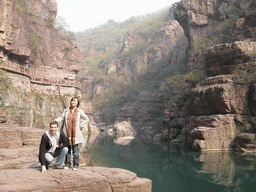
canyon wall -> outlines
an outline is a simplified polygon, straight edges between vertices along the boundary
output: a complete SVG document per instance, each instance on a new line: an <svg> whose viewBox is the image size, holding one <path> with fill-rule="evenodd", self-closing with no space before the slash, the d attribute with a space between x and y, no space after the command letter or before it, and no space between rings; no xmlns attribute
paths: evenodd
<svg viewBox="0 0 256 192"><path fill-rule="evenodd" d="M162 128L162 116L165 109L165 105L168 100L172 90L167 86L163 77L180 70L185 66L185 54L187 46L187 41L183 33L182 27L174 19L173 12L176 6L176 3L169 9L169 13L163 19L163 26L159 27L153 37L146 37L137 29L132 29L127 31L123 39L123 44L119 53L123 57L115 58L103 66L109 76L116 76L123 79L123 87L117 84L115 88L117 93L121 92L125 89L134 89L134 93L131 97L137 97L131 102L123 102L112 111L110 113L116 117L114 122L102 117L101 110L94 114L94 120L98 125L100 130L108 132L113 130L117 133L118 137L127 137L131 136L130 140L135 137L139 138L147 142L152 142L154 136L160 132ZM101 79L96 82L89 78L85 78L83 84L82 93L91 95L94 97L105 94L111 86L111 82L106 79ZM141 49L133 51L135 44L146 38L148 38L150 43ZM159 79L152 83L156 84L153 90L136 87L142 87L148 83L144 79L155 79ZM135 96L137 91L141 93ZM149 42L145 41L146 45ZM145 81L144 84L140 82Z"/></svg>
<svg viewBox="0 0 256 192"><path fill-rule="evenodd" d="M12 110L12 114L23 121L15 121L19 124L25 126L37 126L41 128L48 127L48 123L49 119L53 118L60 114L61 110L69 105L68 99L72 96L81 96L81 83L76 81L75 78L81 67L81 63L83 59L82 55L77 48L66 35L61 34L58 30L52 27L57 14L57 4L55 0L36 0L32 1L26 0L2 0L0 3L1 10L0 15L0 68L3 69L10 80L14 88L10 89L6 92L1 91L1 104L6 113L10 113Z"/></svg>
<svg viewBox="0 0 256 192"><path fill-rule="evenodd" d="M3 9L1 21L0 20L1 28L1 56L4 61L9 61L24 66L28 66L33 76L38 78L39 77L54 78L74 80L75 76L80 69L81 62L83 58L76 45L74 45L68 37L58 32L53 26L54 21L57 13L57 3L53 0L38 1L4 0L1 3L1 8Z"/></svg>
<svg viewBox="0 0 256 192"><path fill-rule="evenodd" d="M237 77L233 75L233 71L238 64L251 65L255 60L254 56L256 48L255 35L256 24L251 22L255 20L255 2L251 1L203 1L198 1L182 0L177 7L175 11L175 17L182 26L189 42L188 51L188 71L196 69L198 65L195 55L199 58L204 56L204 63L207 78L200 82L192 88L186 98L185 104L177 109L175 103L168 109L167 118L168 125L172 130L180 130L180 134L172 142L183 142L188 146L196 150L202 151L209 150L229 150L233 149L245 151L254 151L256 147L255 144L255 134L256 130L254 106L254 84L238 83ZM228 43L215 45L207 50L204 54L197 52L195 45L203 38L210 38L216 34L216 29L228 22L232 22L233 33L225 41ZM238 6L237 14L241 15L233 21L230 18ZM176 122L183 118L186 119L179 127ZM170 138L174 135L170 134Z"/></svg>

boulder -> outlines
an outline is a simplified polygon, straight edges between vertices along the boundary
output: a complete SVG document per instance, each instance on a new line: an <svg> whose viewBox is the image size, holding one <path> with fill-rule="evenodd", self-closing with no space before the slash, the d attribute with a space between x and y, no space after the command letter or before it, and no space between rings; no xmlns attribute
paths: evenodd
<svg viewBox="0 0 256 192"><path fill-rule="evenodd" d="M139 37L139 31L137 30L131 30L131 29L127 31L123 40L123 46L121 50L122 53L128 50L129 50L129 49L136 41Z"/></svg>
<svg viewBox="0 0 256 192"><path fill-rule="evenodd" d="M249 152L256 152L256 134L254 133L242 133L238 135L237 135L234 140L234 149L238 150L236 151Z"/></svg>
<svg viewBox="0 0 256 192"><path fill-rule="evenodd" d="M243 85L237 85L232 83L230 76L220 75L222 76L209 77L198 86L196 88L192 89L187 102L187 108L189 115L193 116L194 115L198 116L199 115L224 114L241 114L246 115L250 114L249 105L247 98L248 96L249 86Z"/></svg>
<svg viewBox="0 0 256 192"><path fill-rule="evenodd" d="M229 150L235 147L234 142L239 141L248 142L241 138L246 138L252 140L253 136L252 134L250 138L247 134L252 131L253 127L252 123L254 119L250 116L233 114L217 114L219 115L199 116L194 116L190 118L189 126L185 131L188 138L187 142L188 146L189 146L199 151L214 150ZM239 136L241 134L245 134L245 137ZM240 146L239 142L238 143Z"/></svg>
<svg viewBox="0 0 256 192"><path fill-rule="evenodd" d="M131 122L126 121L123 121L119 122L115 122L114 128L116 132L116 136L119 137L124 137L129 136L134 137L136 136L136 132L131 124Z"/></svg>
<svg viewBox="0 0 256 192"><path fill-rule="evenodd" d="M212 76L224 74L231 74L232 72L235 68L237 64L239 64L238 60L242 61L247 60L251 57L253 56L255 50L256 44L256 42L241 41L237 41L233 43L220 44L213 47L207 50L206 55L206 72L207 76Z"/></svg>
<svg viewBox="0 0 256 192"><path fill-rule="evenodd" d="M212 150L227 150L231 148L231 142L235 135L236 126L234 118L234 116L232 115L226 114L228 115L215 115L205 116L191 117L190 122L188 141L188 145L190 146L194 149L199 151Z"/></svg>

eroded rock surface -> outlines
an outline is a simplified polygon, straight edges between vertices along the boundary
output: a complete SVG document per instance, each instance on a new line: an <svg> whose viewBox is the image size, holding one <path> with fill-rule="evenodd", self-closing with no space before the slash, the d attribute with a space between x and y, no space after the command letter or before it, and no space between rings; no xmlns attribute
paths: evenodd
<svg viewBox="0 0 256 192"><path fill-rule="evenodd" d="M230 150L234 149L242 151L255 151L255 139L253 139L255 131L255 85L239 84L237 80L232 74L233 71L239 64L248 65L254 62L254 56L256 48L255 39L255 24L251 22L255 20L255 1L239 1L235 0L227 1L212 0L208 1L202 0L198 1L186 0L182 0L178 5L174 13L176 19L180 23L189 42L187 71L196 71L203 57L198 48L207 39L212 40L212 36L216 35L216 26L222 27L235 11L240 17L233 21L230 21L234 28L233 33L223 41L228 43L214 45L205 52L205 66L207 78L197 84L192 86L190 91L186 96L185 104L179 108L178 102L172 102L172 106L168 107L166 123L173 130L179 129L178 120L185 116L188 120L177 139L185 142L190 147L196 150L202 151L206 150Z"/></svg>
<svg viewBox="0 0 256 192"><path fill-rule="evenodd" d="M235 69L236 65L240 62L248 60L252 57L253 57L256 45L256 42L248 41L237 41L233 43L220 44L213 47L208 50L207 49L206 58L206 72L207 76L212 76L226 74L231 74L234 69Z"/></svg>
<svg viewBox="0 0 256 192"><path fill-rule="evenodd" d="M77 48L68 37L58 32L52 25L57 13L57 4L55 0L47 1L41 1L37 0L32 2L28 1L20 2L22 1L10 1L5 0L0 2L4 10L2 13L2 20L0 21L2 34L1 38L2 56L5 59L16 62L22 65L28 64L33 71L34 75L47 77L51 76L55 77L57 71L59 77L73 79L75 75L80 69L82 59L82 55ZM30 16L31 13L35 16ZM66 73L70 76L65 76Z"/></svg>
<svg viewBox="0 0 256 192"><path fill-rule="evenodd" d="M186 103L186 110L190 116L189 125L183 132L188 138L188 146L200 151L205 150L229 150L233 148L236 136L242 133L247 133L254 132L255 118L251 114L251 110L254 107L250 105L249 96L249 86L243 85L238 85L233 82L233 77L230 75L218 75L220 76L209 77L200 83L201 84L192 90Z"/></svg>
<svg viewBox="0 0 256 192"><path fill-rule="evenodd" d="M0 140L0 148L18 148L24 146L39 146L41 138L42 135L45 131L41 129L36 129L24 127L20 127L16 128L16 127L9 126L7 127L0 127L0 133L2 136Z"/></svg>
<svg viewBox="0 0 256 192"><path fill-rule="evenodd" d="M0 173L1 187L1 191L68 191L84 191L93 192L97 191L104 192L117 192L121 191L132 192L136 191L141 192L150 192L152 184L151 180L143 178L138 178L136 174L132 172L125 170L116 168L94 167L81 167L75 172L72 170L57 170L49 168L49 170L44 174L41 173L38 167L34 167L36 168L31 168L7 170L1 170Z"/></svg>
<svg viewBox="0 0 256 192"><path fill-rule="evenodd" d="M117 192L122 191L131 192L135 191L142 192L151 192L152 184L151 180L144 178L140 178L134 173L124 169L100 167L85 167L85 159L80 158L81 165L77 171L60 169L53 169L53 164L50 165L49 168L45 174L41 174L41 167L38 161L39 146L41 135L45 132L44 130L29 128L14 128L0 127L0 132L3 137L0 141L0 179L1 191L79 191L84 191L93 192L97 191L104 192Z"/></svg>
<svg viewBox="0 0 256 192"><path fill-rule="evenodd" d="M79 72L83 58L77 47L67 36L60 33L53 25L57 12L57 4L55 0L48 0L44 1L38 0L32 1L24 0L26 1L2 0L0 4L2 10L0 16L0 57L3 61L9 63L4 68L1 63L1 68L8 69L7 71L12 75L12 82L14 86L19 87L23 90L30 91L30 89L35 89L45 91L44 86L47 85L57 84L57 81L63 83L64 80L68 80L75 84L75 75ZM22 81L21 82L20 78L30 77ZM11 63L14 67L8 67ZM48 85L47 89L52 89ZM30 87L31 82L34 86ZM68 90L70 87L64 87Z"/></svg>
<svg viewBox="0 0 256 192"><path fill-rule="evenodd" d="M248 97L249 86L241 85L236 85L232 80L232 76L227 76L223 75L221 76L210 77L203 81L200 85L193 89L192 88L190 96L188 99L188 114L197 116L199 115L222 114L237 114L250 115L248 99L244 99Z"/></svg>

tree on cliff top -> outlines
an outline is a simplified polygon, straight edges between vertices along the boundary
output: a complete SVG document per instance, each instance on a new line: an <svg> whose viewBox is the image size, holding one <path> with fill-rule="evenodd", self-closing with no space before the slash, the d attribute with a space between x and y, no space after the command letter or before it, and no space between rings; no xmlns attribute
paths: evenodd
<svg viewBox="0 0 256 192"><path fill-rule="evenodd" d="M73 42L75 39L75 33L70 30L70 26L66 23L66 19L64 17L58 16L57 16L55 20L53 25L57 30L63 34L67 35Z"/></svg>

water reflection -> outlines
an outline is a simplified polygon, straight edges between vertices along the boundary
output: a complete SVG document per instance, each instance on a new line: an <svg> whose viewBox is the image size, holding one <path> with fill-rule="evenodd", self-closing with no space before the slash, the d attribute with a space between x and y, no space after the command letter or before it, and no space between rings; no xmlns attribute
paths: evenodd
<svg viewBox="0 0 256 192"><path fill-rule="evenodd" d="M255 191L256 183L256 173L255 169L256 157L252 154L248 155L231 152L221 152L201 153L191 151L180 146L168 144L169 145L162 146L151 144L144 144L137 140L132 141L129 146L117 145L113 143L113 138L104 138L90 149L90 164L112 167L117 167L126 169L135 172L140 177L145 177L151 179L153 183L153 192L203 192L208 191L210 192L223 191L227 192L236 191L242 192Z"/></svg>

